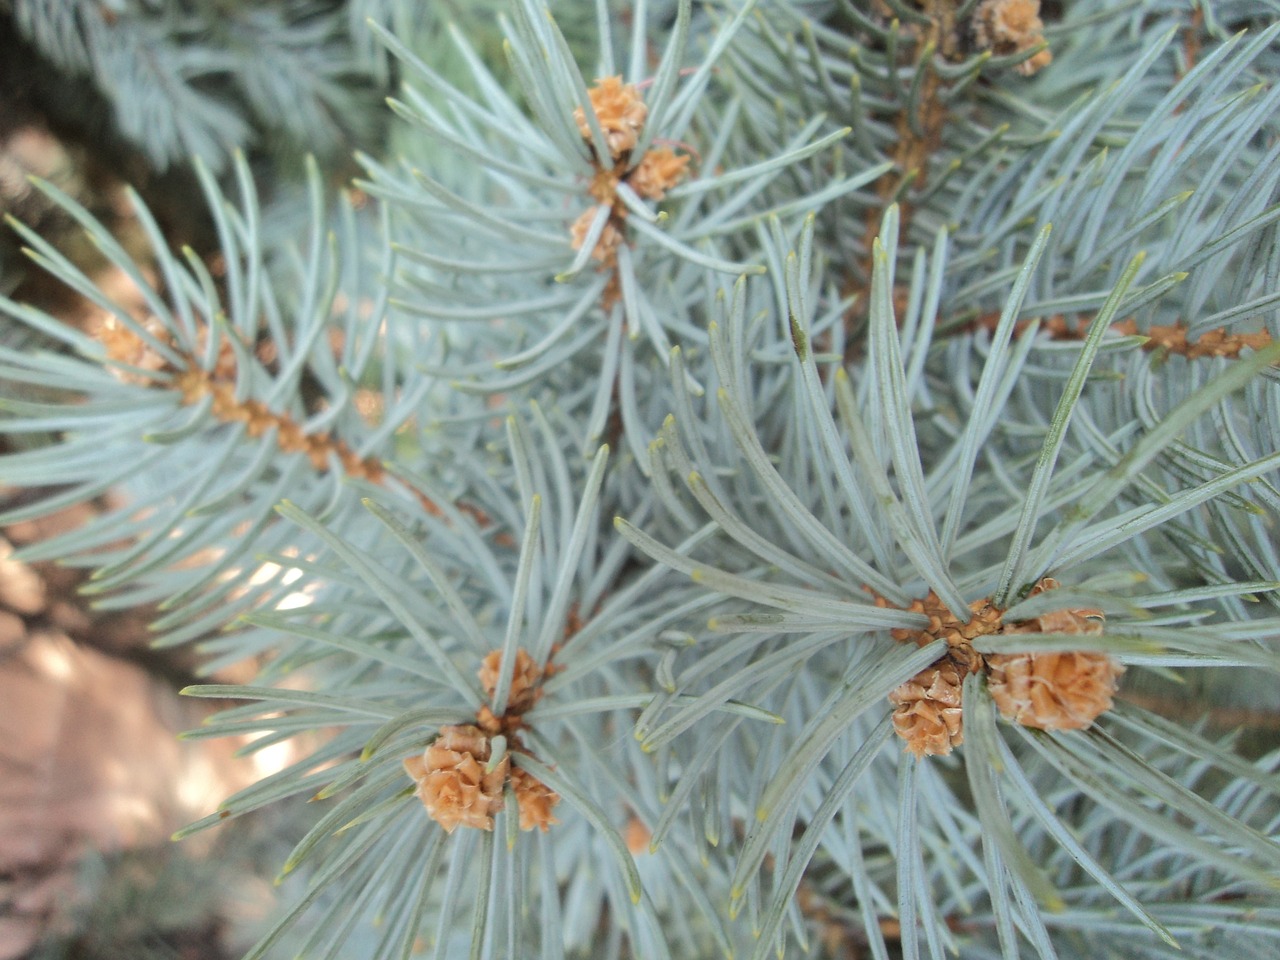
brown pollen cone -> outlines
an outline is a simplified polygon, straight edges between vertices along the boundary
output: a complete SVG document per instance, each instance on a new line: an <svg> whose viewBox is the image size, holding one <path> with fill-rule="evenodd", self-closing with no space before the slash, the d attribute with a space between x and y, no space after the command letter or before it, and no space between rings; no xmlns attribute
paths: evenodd
<svg viewBox="0 0 1280 960"><path fill-rule="evenodd" d="M894 690L888 698L895 707L891 722L909 751L918 755L948 755L963 739L961 690L964 678L970 672L986 671L989 691L1003 718L1044 730L1084 729L1111 706L1123 666L1106 654L1081 651L1058 651L981 655L971 645L980 636L1042 633L1101 635L1104 619L1101 609L1055 609L1015 624L1003 623L1003 611L984 598L970 603L971 620L962 624L931 590L926 597L913 601L908 608L929 618L924 629L900 628L889 631L896 641L922 646L942 638L949 644L943 657ZM1029 591L1031 597L1059 587L1058 581L1045 576ZM878 606L891 606L882 598L876 597Z"/></svg>
<svg viewBox="0 0 1280 960"><path fill-rule="evenodd" d="M967 671L949 658L944 657L889 693L889 701L895 708L891 718L895 731L905 742L905 748L917 756L932 755L947 755L963 741L962 714L962 683Z"/></svg>
<svg viewBox="0 0 1280 960"><path fill-rule="evenodd" d="M467 725L442 727L438 738L428 746L422 755L408 758L403 762L406 771L417 784L416 793L431 817L450 833L460 825L487 830L493 830L493 816L502 806L502 792L510 767L509 757L505 757L490 770L484 768L491 754L490 740L478 727Z"/></svg>
<svg viewBox="0 0 1280 960"><path fill-rule="evenodd" d="M96 336L103 345L109 359L144 372L139 373L114 366L110 368L113 375L122 382L139 385L148 385L153 381L147 374L164 370L168 365L168 361L153 349L150 344L116 316L111 315L102 320ZM159 341L167 344L170 339L167 331L158 319L150 317L140 322L144 329Z"/></svg>
<svg viewBox="0 0 1280 960"><path fill-rule="evenodd" d="M599 271L613 271L601 295L601 304L608 310L620 298L620 282L616 272L618 251L626 239L627 206L618 195L618 185L623 182L640 197L657 201L686 176L690 157L676 154L669 146L647 150L637 163L629 163L647 119L648 108L640 98L634 85L622 83L621 77L599 78L589 93L590 103L610 148L610 158L600 157L592 145L594 172L587 191L598 206L581 213L570 227L571 248L575 250L583 249L600 206L608 208L608 218L590 250L590 257L599 264ZM591 146L593 141L585 112L580 106L574 110L575 121L584 140Z"/></svg>
<svg viewBox="0 0 1280 960"><path fill-rule="evenodd" d="M962 707L961 694L964 676L981 668L982 658L971 648L972 639L1000 631L1002 611L983 598L969 604L970 618L966 623L955 616L933 590L923 598L914 600L907 609L927 616L928 622L923 629L899 628L890 631L895 641L922 646L942 638L948 645L947 653L889 694L889 699L895 708L892 718L895 731L905 743L905 748L916 755L946 755L963 742ZM887 601L877 597L877 605L888 607Z"/></svg>
<svg viewBox="0 0 1280 960"><path fill-rule="evenodd" d="M512 764L528 752L521 742L520 734L525 725L521 716L542 697L541 683L551 669L543 670L523 648L517 650L506 710L499 717L487 703L479 708L475 724L442 727L439 736L420 755L403 760L404 769L417 784L416 793L429 814L449 833L459 825L492 831L495 815L503 806L503 790L509 782L518 804L520 829L528 831L537 828L544 831L558 821L551 812L560 799L558 794L528 772ZM497 687L503 652L497 648L486 655L477 674L490 699ZM507 755L487 769L492 753L492 738L505 736Z"/></svg>
<svg viewBox="0 0 1280 960"><path fill-rule="evenodd" d="M994 654L987 657L988 688L1003 717L1028 726L1046 730L1084 729L1111 706L1123 666L1107 654L1079 651L1048 651L1035 653ZM1103 612L1095 609L1063 609L1050 611L1005 630L1006 634L1033 633L1077 633L1083 635L1100 635L1103 631ZM1032 590L1032 596L1059 587L1056 579L1044 578Z"/></svg>
<svg viewBox="0 0 1280 960"><path fill-rule="evenodd" d="M616 158L634 148L647 117L648 107L640 98L634 84L624 84L620 76L598 78L596 83L588 92L591 105L612 154ZM590 142L591 132L584 110L580 106L574 110L574 117L581 135Z"/></svg>
<svg viewBox="0 0 1280 960"><path fill-rule="evenodd" d="M1000 632L1002 624L1002 612L986 599L976 600L969 604L971 616L968 622L962 622L953 614L934 591L930 591L924 598L913 600L906 610L925 615L929 622L924 628L895 628L890 631L891 637L900 642L912 642L922 647L938 639L945 639L952 649L967 647L976 637ZM876 605L886 608L892 606L881 597L876 597Z"/></svg>
<svg viewBox="0 0 1280 960"><path fill-rule="evenodd" d="M1040 44L1044 39L1039 0L984 0L976 9L973 19L975 39L980 47L991 50L995 55L1008 55L1028 50ZM1052 61L1052 53L1045 48L1014 68L1024 76L1031 76Z"/></svg>
<svg viewBox="0 0 1280 960"><path fill-rule="evenodd" d="M627 174L626 182L637 194L648 199L657 200L662 199L667 191L680 182L686 174L690 158L686 155L676 154L670 147L662 147L649 150L644 154L640 162Z"/></svg>
<svg viewBox="0 0 1280 960"><path fill-rule="evenodd" d="M544 673L525 649L519 648L516 652L516 657L508 699L507 714L520 714L531 708L543 694L540 685ZM486 655L477 674L485 691L492 698L496 690L501 666L501 650L495 649Z"/></svg>
<svg viewBox="0 0 1280 960"><path fill-rule="evenodd" d="M591 252L592 259L611 269L616 263L618 248L624 239L622 233L612 217L605 225ZM574 250L581 249L587 237L592 222L595 216L596 208L588 208L575 221L571 226L571 245Z"/></svg>
<svg viewBox="0 0 1280 960"><path fill-rule="evenodd" d="M520 829L526 831L536 828L546 833L550 825L560 823L551 812L561 799L558 794L531 774L517 766L511 769L512 788L518 801Z"/></svg>
<svg viewBox="0 0 1280 960"><path fill-rule="evenodd" d="M1075 651L1012 654L988 656L988 688L1003 717L1027 726L1045 730L1086 729L1100 715L1112 707L1118 678L1125 668L1106 654Z"/></svg>

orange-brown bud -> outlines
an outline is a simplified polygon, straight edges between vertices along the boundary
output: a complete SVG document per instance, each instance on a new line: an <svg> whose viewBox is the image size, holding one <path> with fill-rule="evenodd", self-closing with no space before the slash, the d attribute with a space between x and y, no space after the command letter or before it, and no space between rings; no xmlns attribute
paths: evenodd
<svg viewBox="0 0 1280 960"><path fill-rule="evenodd" d="M623 235L611 218L605 225L591 253L592 258L607 267L613 266L616 261L617 248L622 243ZM586 240L591 223L595 215L594 207L583 212L571 226L571 244L574 250L580 249Z"/></svg>
<svg viewBox="0 0 1280 960"><path fill-rule="evenodd" d="M516 655L507 706L507 714L522 713L531 708L542 695L540 684L543 672L526 650L519 648ZM496 690L501 664L501 650L495 649L486 655L478 672L479 679L486 693L492 698Z"/></svg>
<svg viewBox="0 0 1280 960"><path fill-rule="evenodd" d="M1039 0L983 0L974 13L974 35L978 45L998 55L1007 55L1027 50L1040 44L1044 39ZM1032 75L1052 61L1052 53L1045 48L1015 68L1026 77Z"/></svg>
<svg viewBox="0 0 1280 960"><path fill-rule="evenodd" d="M640 162L627 176L626 182L640 196L657 201L664 196L666 192L677 184L685 177L690 159L688 155L676 154L670 147L661 147L646 151Z"/></svg>
<svg viewBox="0 0 1280 960"><path fill-rule="evenodd" d="M960 666L947 657L923 670L890 693L889 700L895 706L892 721L896 733L905 741L906 749L917 755L947 755L963 741L962 714L962 687L964 675Z"/></svg>
<svg viewBox="0 0 1280 960"><path fill-rule="evenodd" d="M553 808L557 805L560 799L559 795L531 774L518 767L512 767L511 772L512 787L519 804L520 829L527 831L537 828L545 832L551 825L559 822L552 813Z"/></svg>
<svg viewBox="0 0 1280 960"><path fill-rule="evenodd" d="M450 833L460 825L489 830L493 829L493 815L502 807L502 792L510 766L509 757L505 757L488 772L485 768L491 749L489 738L477 727L468 725L442 727L438 738L419 756L407 758L403 763L407 773L417 784L416 793L431 817Z"/></svg>
<svg viewBox="0 0 1280 960"><path fill-rule="evenodd" d="M1081 729L1089 727L1096 718L1111 707L1119 675L1125 670L1113 657L1099 653L1071 651L1063 652L1053 651L1037 653L999 654L987 656L988 688L1003 717L1027 726L1048 730Z"/></svg>
<svg viewBox="0 0 1280 960"><path fill-rule="evenodd" d="M623 84L620 76L600 78L588 92L591 105L614 159L634 148L647 117L647 106L640 98L634 84ZM574 110L574 117L580 132L584 139L590 140L591 134L584 110L580 107Z"/></svg>

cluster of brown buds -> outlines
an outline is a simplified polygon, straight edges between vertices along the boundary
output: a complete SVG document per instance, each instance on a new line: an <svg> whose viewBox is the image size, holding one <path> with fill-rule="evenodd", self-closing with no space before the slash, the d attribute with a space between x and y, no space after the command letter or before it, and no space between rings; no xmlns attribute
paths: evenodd
<svg viewBox="0 0 1280 960"><path fill-rule="evenodd" d="M1015 624L1004 624L1003 612L986 599L970 603L971 620L961 623L932 591L924 598L913 601L908 609L926 615L930 622L921 630L897 629L890 631L895 640L924 646L940 638L948 642L948 653L894 690L888 698L895 708L891 721L909 751L918 755L946 755L963 741L962 686L966 675L985 671L989 691L1003 718L1043 730L1084 729L1110 707L1123 666L1106 654L1077 651L981 655L971 645L978 636L1036 633L1102 634L1103 612L1093 609L1057 609ZM1045 577L1032 588L1031 596L1059 587L1057 580ZM877 604L888 606L880 597Z"/></svg>
<svg viewBox="0 0 1280 960"><path fill-rule="evenodd" d="M689 157L664 146L650 149L637 159L633 155L648 115L648 109L633 84L625 84L617 76L600 78L588 92L590 104L610 151L609 157L593 156L596 171L587 190L599 206L607 206L611 213L590 255L604 269L612 269L616 263L617 249L624 239L627 208L617 194L618 184L624 183L642 198L658 201L686 175ZM598 208L590 208L577 218L571 229L573 249L582 249ZM596 155L590 127L583 108L578 107L574 115L580 133Z"/></svg>
<svg viewBox="0 0 1280 960"><path fill-rule="evenodd" d="M989 50L998 55L1009 55L1026 51L1041 45L1044 40L1039 0L983 0L973 14L974 37L979 47ZM1052 61L1052 53L1047 48L1040 50L1015 68L1022 75L1031 76Z"/></svg>
<svg viewBox="0 0 1280 960"><path fill-rule="evenodd" d="M1159 350L1182 355L1190 359L1209 357L1236 358L1245 350L1261 350L1272 342L1271 334L1264 329L1255 332L1233 333L1221 327L1202 332L1193 340L1189 339L1189 328L1179 321L1169 325L1150 325L1144 330L1139 329L1136 320L1130 318L1112 325L1112 331L1121 335L1141 334L1149 338L1142 346L1143 350L1152 351Z"/></svg>
<svg viewBox="0 0 1280 960"><path fill-rule="evenodd" d="M107 315L97 328L97 338L104 347L108 358L132 370L116 366L111 367L111 373L121 382L143 386L150 385L153 381L151 374L164 372L169 362L140 335L114 315ZM139 321L146 332L161 342L167 342L169 338L162 322L152 315Z"/></svg>
<svg viewBox="0 0 1280 960"><path fill-rule="evenodd" d="M203 324L198 328L195 349L189 352L174 337L159 318L152 314L135 315L138 325L155 341L162 344L183 359L183 364L177 367L149 341L115 315L107 315L101 319L93 334L105 349L106 357L116 365L110 367L112 374L123 382L144 386L154 386L160 378L156 375L181 373L198 374L212 381L234 381L237 373L237 359L228 334L221 339L213 368L204 371L195 357L206 352L208 346L209 328ZM196 400L184 392L184 402L190 403ZM273 349L269 343L264 343L259 351ZM117 365L124 365L135 370L122 369Z"/></svg>
<svg viewBox="0 0 1280 960"><path fill-rule="evenodd" d="M542 670L523 648L516 655L506 711L499 717L487 706L480 707L475 724L445 726L423 753L403 760L405 770L416 783L416 793L430 817L450 833L460 825L492 831L495 814L503 808L503 793L508 784L518 804L520 828L527 831L536 828L546 831L550 825L558 822L552 812L560 796L519 765L519 754L525 753L519 738L524 714L542 697L541 683L552 669ZM495 695L501 664L501 650L493 650L483 660L478 676L491 699ZM500 755L495 756L498 737L505 745Z"/></svg>
<svg viewBox="0 0 1280 960"><path fill-rule="evenodd" d="M381 482L385 471L377 458L360 458L349 445L325 432L308 434L295 419L287 414L274 411L261 401L237 397L237 361L235 351L227 338L222 338L213 369L204 369L195 357L205 351L208 329L202 327L194 353L185 351L157 318L149 317L139 321L145 331L184 359L184 366L176 367L150 343L116 317L108 316L98 327L97 338L104 346L107 358L119 366L112 366L113 374L122 382L143 386L157 386L161 374L172 377L169 383L179 394L184 405L194 405L209 397L212 416L225 423L243 423L249 437L260 437L275 428L277 444L282 452L306 455L317 472L329 470L331 456L336 456L345 474L374 482Z"/></svg>

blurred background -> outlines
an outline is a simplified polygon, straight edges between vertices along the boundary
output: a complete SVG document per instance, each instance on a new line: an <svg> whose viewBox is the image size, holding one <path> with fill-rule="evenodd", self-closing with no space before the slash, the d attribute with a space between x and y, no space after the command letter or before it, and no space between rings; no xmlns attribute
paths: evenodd
<svg viewBox="0 0 1280 960"><path fill-rule="evenodd" d="M81 592L92 571L13 556L86 520L105 505L88 502L41 519L0 526L0 959L220 960L244 953L280 894L271 881L292 843L289 810L273 810L175 844L168 838L180 827L212 812L226 796L289 762L289 745L237 758L242 742L178 738L224 704L179 698L177 690L195 681L246 682L254 665L199 678L193 650L151 650L148 627L153 611L102 604ZM235 150L247 157L265 204L286 203L303 173L302 156L315 155L331 184L345 183L354 172L353 150L380 152L380 101L392 79L363 22L367 15L386 22L389 5L373 0L0 0L0 212L35 227L118 303L143 309L130 278L105 263L71 219L31 185L28 176L42 177L70 195L105 223L141 265L149 258L125 184L139 192L174 248L190 246L216 270L215 241L192 166L196 158L221 179ZM17 235L0 225L0 293L92 332L104 317L99 307L50 281L22 255ZM0 474L0 512L9 513L59 490L12 488ZM49 346L5 317L0 319L0 344L15 350ZM0 450L48 442L52 437L5 435ZM22 394L38 398L39 386L21 385Z"/></svg>
<svg viewBox="0 0 1280 960"><path fill-rule="evenodd" d="M0 527L0 958L187 958L205 960L234 956L275 897L267 872L284 842L261 817L245 832L220 830L180 845L168 841L175 829L214 810L223 797L257 778L274 758L237 759L232 741L178 741L178 732L197 727L212 705L178 697L177 689L195 680L192 652L149 649L149 609L100 609L80 592L90 572L47 562L23 562L13 554L84 522L103 505L88 502L41 519ZM123 238L130 235L130 213L119 185L87 147L61 139L6 86L0 93L0 199L7 212L36 221L70 253L88 258L67 226L43 208L25 177L32 173L62 184L103 212ZM40 305L72 325L91 326L100 320L93 304L46 284L37 271L7 270L11 296ZM10 511L58 491L0 486L0 510ZM137 294L122 273L101 270L96 280L125 304ZM5 325L5 345L37 346Z"/></svg>

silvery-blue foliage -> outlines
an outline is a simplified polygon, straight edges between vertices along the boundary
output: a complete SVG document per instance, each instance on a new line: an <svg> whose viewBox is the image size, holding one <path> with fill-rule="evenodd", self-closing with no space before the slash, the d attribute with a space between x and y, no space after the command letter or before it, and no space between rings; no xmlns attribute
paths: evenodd
<svg viewBox="0 0 1280 960"><path fill-rule="evenodd" d="M5 313L57 340L60 351L0 350L8 434L56 433L59 441L0 457L6 483L63 489L9 521L115 489L132 503L34 550L92 568L105 603L163 600L160 642L200 641L215 668L257 657L258 681L189 689L190 694L245 699L196 735L262 732L253 750L296 737L301 759L233 797L191 833L288 797L315 797L319 811L283 869L305 876L302 898L249 955L593 958L834 955L919 958L1268 955L1280 929L1279 759L1168 713L1161 690L1199 676L1209 710L1240 677L1276 674L1280 446L1278 320L1277 32L1258 4L1073 3L1046 32L1056 60L1032 79L1013 72L1031 53L990 56L962 31L947 60L921 39L938 8L964 23L978 4L838 3L609 3L582 9L513 0L484 31L421 36L392 4L369 4L373 30L397 75L395 150L363 157L365 209L330 198L313 172L304 216L273 232L242 161L230 186L201 175L228 270L216 280L198 258L171 253L143 206L156 281L73 201L44 186L148 296L145 319L107 301L66 257L26 230L35 260L94 301L162 361L141 372L28 305L0 300ZM1012 624L1071 606L1106 619L1100 633L991 633L972 642L979 657L1068 650L1110 656L1127 668L1116 704L1087 729L1046 731L1004 719L980 669L963 680L964 741L951 755L914 756L895 734L888 695L948 652L891 638L931 627L910 604L929 595L961 622L987 600ZM550 830L523 832L510 790L491 831L443 830L426 816L401 763L448 727L504 705L511 675L488 692L475 672L494 649L551 666L512 756L562 797ZM574 121L600 77L635 83L649 109L635 152L670 144L692 157L692 175L655 200L617 188L624 216L589 192L609 150L598 119ZM1152 347L1178 324L1188 338L1261 332L1251 348L1205 356ZM262 429L224 414L228 401L188 386L217 376L230 350L235 404L255 403ZM613 264L592 259L594 242L616 215L627 231ZM901 170L900 141L929 140L928 172ZM283 446L292 424L326 441L312 457ZM588 242L574 245L570 226L587 210ZM360 394L379 398L376 419L357 411ZM54 393L25 400L23 383Z"/></svg>

